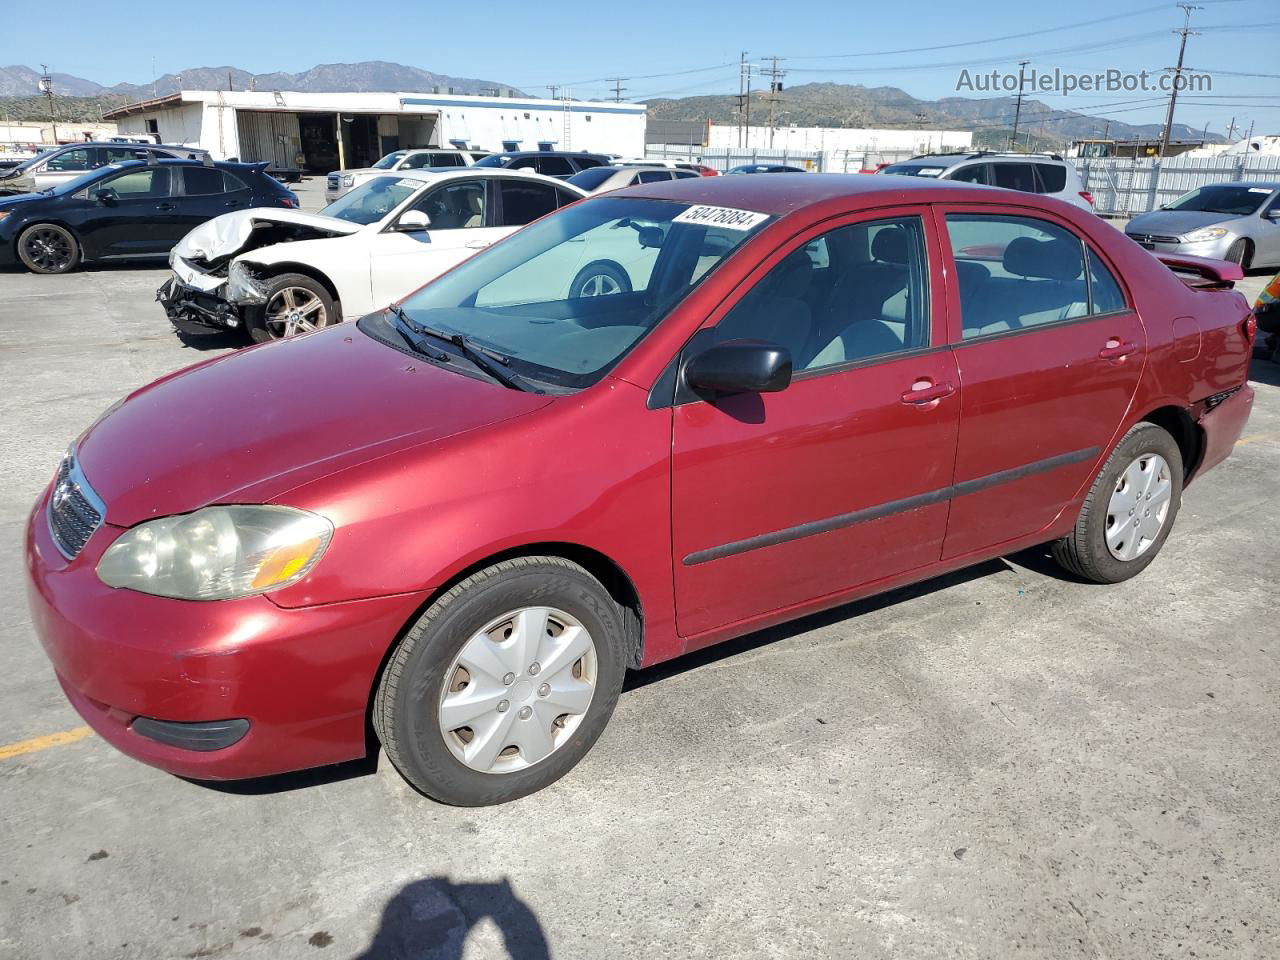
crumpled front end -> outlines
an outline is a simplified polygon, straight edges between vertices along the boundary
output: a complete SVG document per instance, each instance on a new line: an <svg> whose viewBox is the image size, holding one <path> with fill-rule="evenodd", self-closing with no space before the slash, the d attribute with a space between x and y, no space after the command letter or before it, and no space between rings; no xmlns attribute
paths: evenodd
<svg viewBox="0 0 1280 960"><path fill-rule="evenodd" d="M156 299L162 306L175 329L184 332L206 332L208 328L239 329L244 325L244 309L265 304L267 297L265 287L250 265L237 261L219 264L206 272L175 253L170 257L174 273L157 291Z"/></svg>

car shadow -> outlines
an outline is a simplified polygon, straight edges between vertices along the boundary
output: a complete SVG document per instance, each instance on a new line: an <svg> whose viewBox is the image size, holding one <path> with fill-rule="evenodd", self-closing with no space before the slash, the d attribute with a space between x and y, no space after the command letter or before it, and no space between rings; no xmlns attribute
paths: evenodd
<svg viewBox="0 0 1280 960"><path fill-rule="evenodd" d="M199 333L180 330L175 330L175 334L184 347L197 350L217 350L238 349L250 345L250 341L243 332L230 330L211 330Z"/></svg>
<svg viewBox="0 0 1280 960"><path fill-rule="evenodd" d="M1249 378L1251 382L1264 384L1270 386L1280 386L1280 365L1255 356L1250 365Z"/></svg>
<svg viewBox="0 0 1280 960"><path fill-rule="evenodd" d="M377 931L366 950L356 955L355 960L461 960L469 934L482 921L491 920L502 936L506 956L514 960L549 960L551 954L545 932L535 912L518 896L507 878L492 882L455 882L446 876L437 875L410 882L386 903Z"/></svg>

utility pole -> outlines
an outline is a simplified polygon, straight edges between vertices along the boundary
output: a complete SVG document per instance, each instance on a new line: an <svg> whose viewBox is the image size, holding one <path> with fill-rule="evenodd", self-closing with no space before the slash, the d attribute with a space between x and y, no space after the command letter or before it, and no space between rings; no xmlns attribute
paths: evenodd
<svg viewBox="0 0 1280 960"><path fill-rule="evenodd" d="M745 100L744 93L744 85L747 74L746 51L742 51L740 57L740 67L739 76L740 82L737 107L738 147L743 147L743 124Z"/></svg>
<svg viewBox="0 0 1280 960"><path fill-rule="evenodd" d="M1246 136L1246 141L1251 141L1255 123L1255 121L1251 120L1249 130Z"/></svg>
<svg viewBox="0 0 1280 960"><path fill-rule="evenodd" d="M614 102L622 102L621 93L628 88L621 87L621 82L628 78L613 78L611 82L614 84Z"/></svg>
<svg viewBox="0 0 1280 960"><path fill-rule="evenodd" d="M1024 69L1030 60L1023 60L1019 62L1019 77L1018 90L1016 102L1014 123L1011 135L1009 139L1009 146L1012 151L1016 146L1016 142L1023 98L1024 76Z"/></svg>
<svg viewBox="0 0 1280 960"><path fill-rule="evenodd" d="M1185 48L1188 35L1194 34L1189 27L1190 17L1193 10L1199 10L1204 8L1188 3L1177 4L1184 11L1184 26L1178 31L1174 31L1180 34L1180 44L1177 64L1173 71L1173 85L1170 95L1170 100L1158 156L1162 157L1166 155L1170 138L1177 96L1183 67Z"/></svg>
<svg viewBox="0 0 1280 960"><path fill-rule="evenodd" d="M780 71L778 67L779 57L773 56L768 58L771 62L771 66L768 72L770 77L769 96L769 112L768 121L770 150L774 143L775 106L782 87L780 77L784 75L784 71Z"/></svg>
<svg viewBox="0 0 1280 960"><path fill-rule="evenodd" d="M1235 117L1233 116L1229 125L1226 137L1227 141L1230 142L1234 132L1236 126Z"/></svg>
<svg viewBox="0 0 1280 960"><path fill-rule="evenodd" d="M550 93L550 99L559 99L558 94L560 87L559 85L549 85L545 88L548 89Z"/></svg>
<svg viewBox="0 0 1280 960"><path fill-rule="evenodd" d="M750 129L751 93L751 86L752 64L746 64L746 107L745 120L748 139L749 141Z"/></svg>
<svg viewBox="0 0 1280 960"><path fill-rule="evenodd" d="M54 147L58 144L52 78L46 65L42 64L41 76L38 82L38 88L45 96L47 100Z"/></svg>

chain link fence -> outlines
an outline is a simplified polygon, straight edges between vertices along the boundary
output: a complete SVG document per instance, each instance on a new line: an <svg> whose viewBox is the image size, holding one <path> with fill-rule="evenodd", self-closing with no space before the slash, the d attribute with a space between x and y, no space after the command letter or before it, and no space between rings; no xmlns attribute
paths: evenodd
<svg viewBox="0 0 1280 960"><path fill-rule="evenodd" d="M1071 158L1079 173L1085 190L1092 194L1098 213L1117 217L1131 216L1151 211L1200 186L1221 182L1280 181L1280 157L1234 155L1209 158L1176 157L1163 159L1147 158Z"/></svg>

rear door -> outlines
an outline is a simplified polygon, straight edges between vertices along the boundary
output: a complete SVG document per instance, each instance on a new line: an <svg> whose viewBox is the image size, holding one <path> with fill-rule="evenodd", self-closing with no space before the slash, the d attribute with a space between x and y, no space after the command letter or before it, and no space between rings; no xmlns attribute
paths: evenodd
<svg viewBox="0 0 1280 960"><path fill-rule="evenodd" d="M183 235L199 224L227 212L252 206L252 194L247 185L237 177L212 166L194 165L172 168L183 184L183 192L174 198L175 218L183 224Z"/></svg>
<svg viewBox="0 0 1280 960"><path fill-rule="evenodd" d="M777 343L791 350L796 376L782 392L720 396L677 395L673 417L672 518L678 626L681 636L692 637L934 563L941 555L961 401L952 354L945 342L945 307L931 292L941 289L941 258L924 208L902 207L834 220L802 233L768 257L748 280L713 314L685 351L687 357L714 343L742 339Z"/></svg>
<svg viewBox="0 0 1280 960"><path fill-rule="evenodd" d="M1095 474L1132 402L1146 361L1146 331L1111 266L1065 222L1043 212L1014 208L948 206L936 210L950 264L951 333L963 396L955 475L955 488L943 557L956 557L1046 529Z"/></svg>

